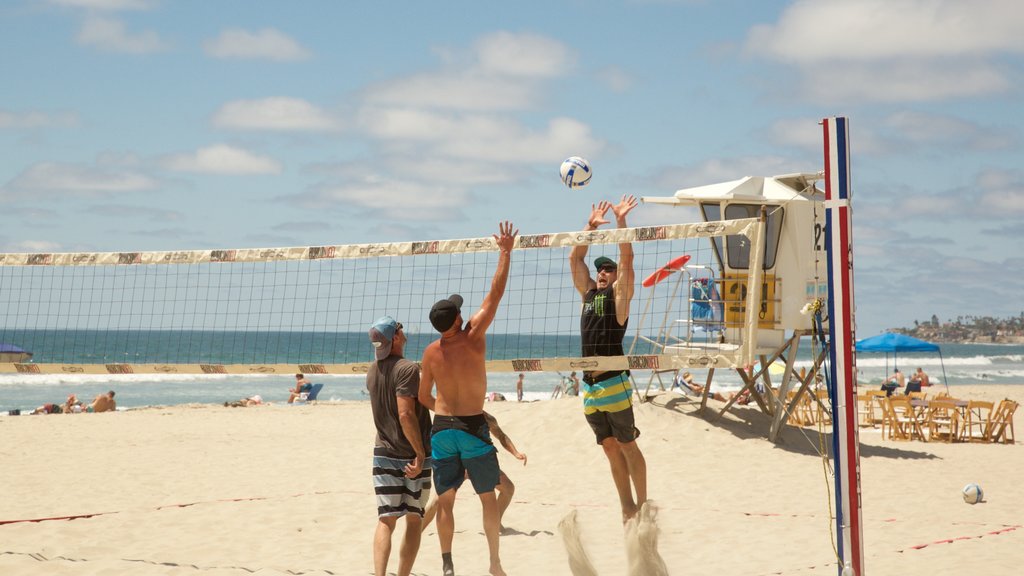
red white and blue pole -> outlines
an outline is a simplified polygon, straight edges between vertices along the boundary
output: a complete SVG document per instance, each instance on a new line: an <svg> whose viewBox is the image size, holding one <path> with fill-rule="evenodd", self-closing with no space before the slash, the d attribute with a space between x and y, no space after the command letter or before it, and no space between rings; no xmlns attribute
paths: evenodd
<svg viewBox="0 0 1024 576"><path fill-rule="evenodd" d="M855 310L853 292L853 269L850 161L847 117L836 117L823 119L825 174L825 230L828 267L828 303L830 376L833 413L833 451L835 475L836 521L840 576L864 576L863 535L861 523L860 472L855 343Z"/></svg>

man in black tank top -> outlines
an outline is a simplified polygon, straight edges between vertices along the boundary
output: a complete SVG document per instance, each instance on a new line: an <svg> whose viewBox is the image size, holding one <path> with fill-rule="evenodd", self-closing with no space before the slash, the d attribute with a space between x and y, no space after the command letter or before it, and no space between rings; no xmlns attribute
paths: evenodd
<svg viewBox="0 0 1024 576"><path fill-rule="evenodd" d="M585 417L609 461L622 510L623 521L635 516L640 505L647 499L645 459L636 442L639 432L635 427L632 404L632 391L628 370L615 369L584 372L583 396ZM634 290L633 252L630 242L619 243L619 261L601 255L595 259L596 279L592 278L585 261L588 246L575 246L570 254L570 269L575 287L582 297L581 334L583 356L624 356L623 341L628 324L629 309ZM624 195L618 205L603 201L592 208L585 231L593 231L609 221L604 218L610 209L615 216L617 228L627 228L626 216L637 204L636 197Z"/></svg>

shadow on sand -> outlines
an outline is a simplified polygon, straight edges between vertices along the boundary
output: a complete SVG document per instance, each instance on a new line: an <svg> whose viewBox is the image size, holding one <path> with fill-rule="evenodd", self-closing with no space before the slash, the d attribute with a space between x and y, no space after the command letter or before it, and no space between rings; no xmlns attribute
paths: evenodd
<svg viewBox="0 0 1024 576"><path fill-rule="evenodd" d="M726 414L719 416L719 412L725 404L715 401L709 401L708 405L702 412L699 399L677 396L661 401L665 394L650 397L649 404L693 418L704 420L707 424L726 431L743 440L754 439L767 440L771 424L771 418L765 414L754 404L743 406L734 404ZM783 429L774 447L799 454L819 456L819 446L823 446L830 451L832 446L832 434L828 431L823 433L811 428L796 427L787 425ZM860 457L878 457L914 460L919 459L939 459L936 455L927 451L925 443L905 442L906 448L873 445L860 442Z"/></svg>

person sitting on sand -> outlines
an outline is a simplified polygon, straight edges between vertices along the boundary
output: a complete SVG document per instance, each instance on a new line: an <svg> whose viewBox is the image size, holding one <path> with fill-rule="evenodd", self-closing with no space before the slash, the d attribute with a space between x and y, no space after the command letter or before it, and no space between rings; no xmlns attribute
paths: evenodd
<svg viewBox="0 0 1024 576"><path fill-rule="evenodd" d="M497 495L499 526L500 532L505 533L506 529L501 521L506 510L509 506L515 492L515 485L502 469L499 478L499 483L495 488ZM483 415L494 438L498 439L503 448L516 458L522 461L524 466L528 463L526 454L519 451L510 438L499 426L494 416L484 411ZM434 517L436 511L437 501L436 494L432 496L425 509L423 518L421 531L426 529ZM468 479L468 470L466 476Z"/></svg>
<svg viewBox="0 0 1024 576"><path fill-rule="evenodd" d="M288 403L293 403L302 393L309 393L312 389L312 383L307 379L306 379L302 373L298 373L295 375L296 381L295 388L289 390L290 394L288 401Z"/></svg>
<svg viewBox="0 0 1024 576"><path fill-rule="evenodd" d="M679 384L683 392L689 395L693 395L699 397L703 397L705 386L694 382L692 375L688 372L684 372ZM726 395L716 392L710 392L708 397L723 402L727 402L737 396L736 392ZM749 403L749 391L744 391L739 396L735 402L741 405L745 405ZM673 383L673 388L677 384Z"/></svg>
<svg viewBox="0 0 1024 576"><path fill-rule="evenodd" d="M923 388L931 385L927 374L923 372L922 368L918 367L916 372L912 375L904 391L904 395L908 395L912 392L921 392Z"/></svg>
<svg viewBox="0 0 1024 576"><path fill-rule="evenodd" d="M114 400L115 392L111 390L106 393L98 395L86 408L86 412L96 412L96 413L116 410L116 401Z"/></svg>
<svg viewBox="0 0 1024 576"><path fill-rule="evenodd" d="M891 396L894 391L904 387L905 383L905 378L898 368L895 368L893 373L882 385L881 390L886 392L886 396Z"/></svg>

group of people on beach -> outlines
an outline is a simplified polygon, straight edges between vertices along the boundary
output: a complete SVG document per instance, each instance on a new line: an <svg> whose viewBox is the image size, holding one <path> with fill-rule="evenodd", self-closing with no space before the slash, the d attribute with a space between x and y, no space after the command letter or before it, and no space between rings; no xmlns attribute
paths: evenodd
<svg viewBox="0 0 1024 576"><path fill-rule="evenodd" d="M880 389L886 392L886 396L890 396L898 389L903 388L903 394L908 395L913 392L921 392L922 388L931 386L930 378L919 366L916 371L907 382L905 375L898 368L894 368L893 374L884 381Z"/></svg>
<svg viewBox="0 0 1024 576"><path fill-rule="evenodd" d="M98 395L90 403L85 403L79 400L75 394L70 394L63 404L50 403L44 404L33 410L32 414L60 414L104 412L116 410L115 392L112 390Z"/></svg>
<svg viewBox="0 0 1024 576"><path fill-rule="evenodd" d="M374 569L376 575L386 575L392 537L400 517L407 519L399 556L398 575L410 575L427 521L432 482L436 493L436 519L444 576L455 576L452 548L455 525L453 511L456 492L467 478L480 499L492 575L505 575L498 550L502 516L515 487L500 469L492 436L525 465L527 456L519 452L483 407L487 395L486 336L507 286L513 245L519 232L506 220L494 237L500 253L491 285L478 310L468 317L463 317L463 298L456 293L435 303L427 316L440 337L425 348L420 366L402 356L407 339L401 323L389 316L380 317L368 330L376 354L366 378L377 435L373 455L373 482L379 514L374 541ZM637 442L640 432L635 426L629 370L597 370L584 372L582 388L584 417L609 463L624 522L636 516L647 497L646 462ZM570 274L583 303L580 324L583 356L621 356L634 290L633 249L629 242L618 244L618 262L603 255L594 260L594 276L585 262L587 246L574 246L569 257ZM627 228L626 217L639 203L631 194L616 204L603 201L591 207L585 230L592 231L609 222L606 217L611 210L618 228Z"/></svg>

